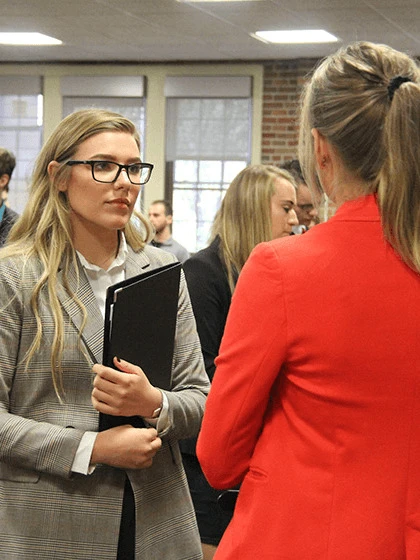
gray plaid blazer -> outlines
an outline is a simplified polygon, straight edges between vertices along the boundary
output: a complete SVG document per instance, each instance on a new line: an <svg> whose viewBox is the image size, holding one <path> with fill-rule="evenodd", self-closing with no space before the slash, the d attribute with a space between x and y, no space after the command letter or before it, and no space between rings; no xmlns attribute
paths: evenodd
<svg viewBox="0 0 420 560"><path fill-rule="evenodd" d="M88 321L83 333L82 342L89 357L82 351L78 335L82 319L76 305L59 286L59 297L66 314L63 365L65 402L59 403L51 381L50 352L54 326L45 291L40 295L40 311L44 330L40 350L26 369L23 360L33 340L36 324L29 300L31 289L40 272L39 262L30 262L24 268L18 259L0 260L0 559L55 560L115 560L125 477L125 471L99 464L93 474L86 476L70 472L80 440L86 430L97 431L99 414L91 405L92 376L91 366L102 359L103 318L82 267L78 286L75 270L71 271L69 283L87 308ZM178 318L171 391L165 393L169 402L169 427L161 434L163 445L149 469L127 471L134 490L137 514L136 541L136 560L201 559L200 541L177 440L196 435L199 429L209 384L203 365L199 341L185 281L182 274L179 298ZM173 261L175 257L162 250L148 246L136 253L130 247L126 268L127 277Z"/></svg>

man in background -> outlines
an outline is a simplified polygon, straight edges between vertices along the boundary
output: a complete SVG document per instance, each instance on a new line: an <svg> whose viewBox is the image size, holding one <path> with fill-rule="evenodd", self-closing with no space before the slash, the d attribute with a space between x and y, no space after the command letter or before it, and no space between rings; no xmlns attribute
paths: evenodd
<svg viewBox="0 0 420 560"><path fill-rule="evenodd" d="M159 247L175 255L181 263L185 262L190 256L188 250L183 246L172 238L171 229L173 218L173 212L171 204L165 200L155 200L151 205L149 209L149 219L155 229L155 237L151 242L152 245Z"/></svg>
<svg viewBox="0 0 420 560"><path fill-rule="evenodd" d="M7 206L7 194L9 190L9 185L12 174L16 164L15 156L8 150L0 147L0 247L4 245L9 232L18 217L18 214Z"/></svg>
<svg viewBox="0 0 420 560"><path fill-rule="evenodd" d="M304 179L299 161L295 159L287 162L282 165L281 168L287 170L295 178L297 185L297 204L295 208L296 214L299 221L298 225L293 227L293 233L298 234L303 233L318 223L319 223L318 212L316 205L318 201L314 201L311 193Z"/></svg>

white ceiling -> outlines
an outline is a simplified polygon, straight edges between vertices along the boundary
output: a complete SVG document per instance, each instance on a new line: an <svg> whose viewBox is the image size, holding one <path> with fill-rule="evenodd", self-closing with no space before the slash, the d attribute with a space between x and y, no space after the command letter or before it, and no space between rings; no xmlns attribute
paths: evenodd
<svg viewBox="0 0 420 560"><path fill-rule="evenodd" d="M420 0L260 0L233 2L180 3L175 0L0 0L0 31L37 31L64 41L63 45L46 47L0 46L0 62L96 62L113 61L117 62L246 61L321 57L337 49L337 44L311 45L268 45L250 36L254 31L278 29L324 29L339 37L341 45L358 39L384 43L415 56L420 56Z"/></svg>

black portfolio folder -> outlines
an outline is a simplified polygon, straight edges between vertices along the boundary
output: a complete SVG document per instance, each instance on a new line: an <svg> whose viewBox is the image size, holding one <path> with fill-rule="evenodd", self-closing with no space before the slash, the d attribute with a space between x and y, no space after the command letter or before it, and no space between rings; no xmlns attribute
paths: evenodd
<svg viewBox="0 0 420 560"><path fill-rule="evenodd" d="M177 314L181 264L176 262L152 270L110 286L107 291L105 314L103 355L103 364L115 368L112 360L115 356L141 367L152 384L158 388L170 390L171 375ZM100 414L100 430L127 423L140 427L145 425L140 417L122 417Z"/></svg>

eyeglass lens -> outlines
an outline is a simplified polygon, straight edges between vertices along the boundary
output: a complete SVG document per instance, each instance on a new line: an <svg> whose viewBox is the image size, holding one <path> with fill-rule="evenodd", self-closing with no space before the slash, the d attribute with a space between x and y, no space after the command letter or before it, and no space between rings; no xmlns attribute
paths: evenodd
<svg viewBox="0 0 420 560"><path fill-rule="evenodd" d="M123 167L116 163L112 162L101 161L99 162L95 162L92 166L93 176L95 180L102 182L114 182L119 174ZM151 171L150 167L143 167L142 164L132 164L124 167L127 171L130 181L134 184L142 184L148 181Z"/></svg>

